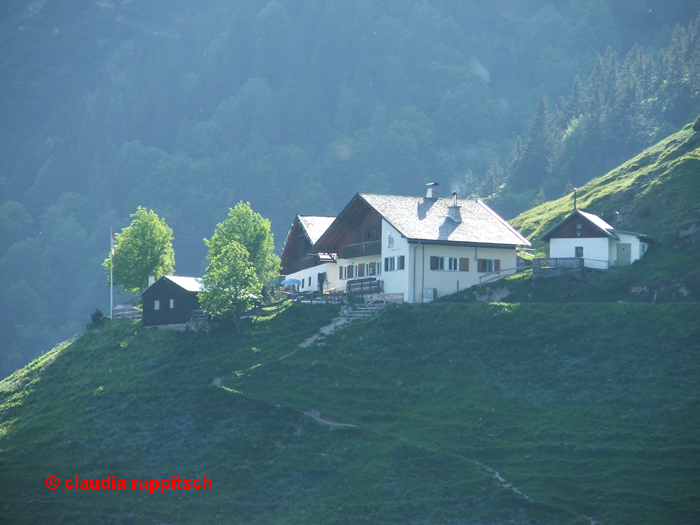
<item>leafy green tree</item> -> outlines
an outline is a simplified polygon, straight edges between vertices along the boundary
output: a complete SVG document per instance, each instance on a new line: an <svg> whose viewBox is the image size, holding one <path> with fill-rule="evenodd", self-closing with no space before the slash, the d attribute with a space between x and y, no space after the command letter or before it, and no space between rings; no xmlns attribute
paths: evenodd
<svg viewBox="0 0 700 525"><path fill-rule="evenodd" d="M131 224L115 236L116 243L113 261L114 267L114 284L121 286L127 293L139 293L147 287L148 277L153 274L156 278L173 273L175 261L174 252L172 245L173 231L153 210L148 211L139 205L135 214L131 214L132 220ZM102 263L108 273L109 279L110 259L109 257Z"/></svg>
<svg viewBox="0 0 700 525"><path fill-rule="evenodd" d="M248 202L239 202L234 208L230 208L228 218L216 226L215 232L211 239L203 239L209 251L207 257L212 263L230 244L237 243L246 249L248 258L254 269L256 277L261 284L270 280L276 276L279 270L279 258L274 253L274 239L270 229L270 221L253 211Z"/></svg>
<svg viewBox="0 0 700 525"><path fill-rule="evenodd" d="M221 249L211 260L204 277L204 290L198 294L199 300L203 310L214 319L229 320L235 320L237 331L240 331L240 318L241 314L252 307L262 288L262 284L258 279L255 267L245 247L235 240L223 245Z"/></svg>

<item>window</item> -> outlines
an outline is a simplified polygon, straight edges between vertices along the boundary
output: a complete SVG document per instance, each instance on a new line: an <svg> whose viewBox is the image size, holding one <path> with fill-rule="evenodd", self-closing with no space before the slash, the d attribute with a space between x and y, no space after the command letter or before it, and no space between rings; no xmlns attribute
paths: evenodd
<svg viewBox="0 0 700 525"><path fill-rule="evenodd" d="M478 272L487 273L496 272L500 271L500 260L496 259L497 260L483 259L478 259Z"/></svg>
<svg viewBox="0 0 700 525"><path fill-rule="evenodd" d="M169 305L170 309L174 309L174 299L170 299Z"/></svg>
<svg viewBox="0 0 700 525"><path fill-rule="evenodd" d="M160 308L160 302L159 300L155 300L154 303L154 310L159 310Z"/></svg>
<svg viewBox="0 0 700 525"><path fill-rule="evenodd" d="M575 247L575 257L580 258L582 258L584 255L584 248L582 247Z"/></svg>
<svg viewBox="0 0 700 525"><path fill-rule="evenodd" d="M431 256L430 259L430 269L433 270L444 270L444 259L443 257Z"/></svg>
<svg viewBox="0 0 700 525"><path fill-rule="evenodd" d="M395 269L396 261L394 257L388 257L384 259L384 271L394 271Z"/></svg>
<svg viewBox="0 0 700 525"><path fill-rule="evenodd" d="M376 263L376 275L381 275L382 271L381 270L381 261Z"/></svg>
<svg viewBox="0 0 700 525"><path fill-rule="evenodd" d="M311 277L309 277L308 280L308 287L311 287Z"/></svg>
<svg viewBox="0 0 700 525"><path fill-rule="evenodd" d="M431 256L430 261L430 270L469 271L469 259L467 258L443 257Z"/></svg>
<svg viewBox="0 0 700 525"><path fill-rule="evenodd" d="M365 275L365 264L363 263L357 265L357 276L360 277L364 277Z"/></svg>
<svg viewBox="0 0 700 525"><path fill-rule="evenodd" d="M395 257L388 257L384 259L384 271L390 271L403 270L405 267L405 256L399 256ZM379 269L379 265L377 265L377 269Z"/></svg>
<svg viewBox="0 0 700 525"><path fill-rule="evenodd" d="M485 272L493 272L493 260L482 259L478 259L478 272L484 273Z"/></svg>
<svg viewBox="0 0 700 525"><path fill-rule="evenodd" d="M367 274L371 276L374 275L375 275L375 263L373 262L367 264Z"/></svg>

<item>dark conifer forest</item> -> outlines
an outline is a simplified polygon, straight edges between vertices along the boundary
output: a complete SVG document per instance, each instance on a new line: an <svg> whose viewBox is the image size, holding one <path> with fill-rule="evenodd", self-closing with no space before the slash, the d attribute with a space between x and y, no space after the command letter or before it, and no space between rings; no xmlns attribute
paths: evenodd
<svg viewBox="0 0 700 525"><path fill-rule="evenodd" d="M691 121L700 113L700 0L500 0L491 2L442 0L200 0L4 1L0 6L0 371L2 377L84 328L96 307L108 312L109 293L102 263L110 248L110 227L124 228L139 205L155 211L174 229L175 269L178 275L202 275L206 265L204 241L238 201L249 201L254 210L271 220L278 252L296 212L335 215L356 191L420 195L425 183L434 180L466 197L482 197L506 219L597 177Z"/></svg>

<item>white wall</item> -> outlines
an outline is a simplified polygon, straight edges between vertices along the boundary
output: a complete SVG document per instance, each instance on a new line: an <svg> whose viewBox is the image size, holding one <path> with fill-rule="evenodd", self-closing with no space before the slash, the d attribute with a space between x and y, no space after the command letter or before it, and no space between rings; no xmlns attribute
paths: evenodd
<svg viewBox="0 0 700 525"><path fill-rule="evenodd" d="M338 278L338 272L336 263L332 262L328 262L309 268L287 275L286 278L290 278L297 279L304 282L304 287L298 286L299 292L318 291L318 273L326 272L327 276L327 280L324 289L333 289L340 286L344 287L344 284L340 285ZM309 286L309 276L311 279L311 286Z"/></svg>
<svg viewBox="0 0 700 525"><path fill-rule="evenodd" d="M620 239L619 241L611 239L610 246L610 265L617 265L617 243L626 243L631 245L631 262L634 262L642 257L648 247L648 244L642 243L636 235L629 234L616 231L615 233Z"/></svg>
<svg viewBox="0 0 700 525"><path fill-rule="evenodd" d="M407 260L408 276L408 292L404 299L408 302L423 302L424 289L437 288L437 297L442 297L479 284L481 277L491 272L478 272L478 259L500 260L501 277L514 274L516 265L516 248L471 247L448 245L420 244L409 244L410 255ZM430 270L430 256L459 258L469 258L469 271L450 271L446 260L444 270ZM385 291L389 291L385 282Z"/></svg>
<svg viewBox="0 0 700 525"><path fill-rule="evenodd" d="M598 238L550 238L550 257L557 258L572 258L576 256L575 247L584 247L583 259L585 267L602 269L606 269L610 260L610 254L609 239L605 237Z"/></svg>
<svg viewBox="0 0 700 525"><path fill-rule="evenodd" d="M394 228L386 220L382 220L382 245L381 261L383 273L381 278L384 280L384 293L404 293L404 301L408 301L409 287L409 277L411 274L411 265L408 241ZM387 257L398 257L403 255L405 259L405 265L404 270L384 271L384 259ZM389 238L393 239L392 247L390 247Z"/></svg>
<svg viewBox="0 0 700 525"><path fill-rule="evenodd" d="M600 269L604 269L617 264L617 243L627 243L631 245L631 262L638 260L643 256L648 248L648 243L642 243L636 235L616 232L620 240L605 238L550 238L550 257L575 257L575 247L584 247L585 267ZM607 265L601 261L609 261Z"/></svg>

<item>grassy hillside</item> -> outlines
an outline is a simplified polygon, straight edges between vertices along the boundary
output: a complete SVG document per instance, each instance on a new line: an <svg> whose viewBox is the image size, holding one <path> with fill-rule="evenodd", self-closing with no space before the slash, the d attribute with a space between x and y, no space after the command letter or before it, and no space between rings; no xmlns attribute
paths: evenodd
<svg viewBox="0 0 700 525"><path fill-rule="evenodd" d="M612 268L606 272L587 272L583 279L576 277L560 277L533 281L527 273L445 298L448 302L504 301L512 303L550 302L677 302L700 301L700 171L700 133L694 133L689 125L602 177L595 179L578 190L578 208L599 215L611 224L615 224L615 212L619 212L618 229L643 233L657 240L641 260L628 267ZM548 246L540 240L542 236L574 210L572 195L539 205L509 222L529 238L539 253L546 253Z"/></svg>
<svg viewBox="0 0 700 525"><path fill-rule="evenodd" d="M180 333L144 329L138 321L107 324L63 344L0 383L0 523L206 524L215 523L268 524L444 523L475 524L700 524L700 276L698 251L700 137L687 128L580 190L581 207L609 219L615 210L622 214L621 228L644 232L660 240L642 260L630 266L573 277L533 280L523 274L428 305L389 306L376 319L353 323L300 349L299 345L338 315L337 306L295 305L250 323L241 336L231 329ZM518 217L514 224L535 239L569 212L571 200L562 198ZM169 479L174 476L213 479L213 490L132 491L130 479ZM103 479L110 476L127 480L126 490L48 490L46 477Z"/></svg>
<svg viewBox="0 0 700 525"><path fill-rule="evenodd" d="M576 305L485 305L435 304L393 307L371 322L358 322L279 361L336 313L333 308L294 305L275 317L255 322L242 337L226 330L210 334L162 332L123 322L89 332L73 343L52 351L0 384L0 523L541 523L562 524L609 523L691 523L700 521L697 493L700 489L699 391L700 369L700 305L604 304L591 309ZM206 476L214 480L214 490L166 492L46 489L48 476L69 477L165 478ZM333 426L323 421L354 426Z"/></svg>
<svg viewBox="0 0 700 525"><path fill-rule="evenodd" d="M618 229L644 233L659 240L671 242L693 230L693 224L700 226L700 133L693 132L691 124L645 151L602 177L593 180L578 190L578 208L598 215L614 226L616 211L620 213ZM512 225L541 248L540 237L570 213L573 208L573 196L566 196L554 201L549 201L522 214L510 221Z"/></svg>

